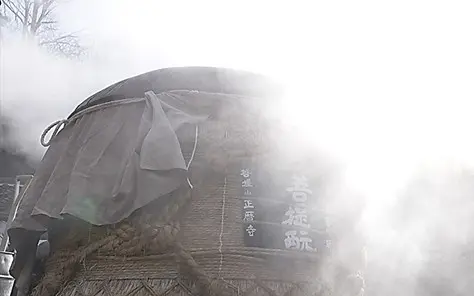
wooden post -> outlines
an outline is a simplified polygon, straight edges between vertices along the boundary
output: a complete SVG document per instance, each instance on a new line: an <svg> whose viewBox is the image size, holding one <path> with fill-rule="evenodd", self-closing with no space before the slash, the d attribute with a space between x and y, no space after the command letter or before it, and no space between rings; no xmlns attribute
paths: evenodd
<svg viewBox="0 0 474 296"><path fill-rule="evenodd" d="M8 231L16 215L19 206L30 184L32 177L31 175L20 175L16 177L15 190L15 194L12 206L10 210L5 229L2 240L0 243L0 251L6 251L9 242ZM20 197L20 187L21 181L26 179L26 185Z"/></svg>

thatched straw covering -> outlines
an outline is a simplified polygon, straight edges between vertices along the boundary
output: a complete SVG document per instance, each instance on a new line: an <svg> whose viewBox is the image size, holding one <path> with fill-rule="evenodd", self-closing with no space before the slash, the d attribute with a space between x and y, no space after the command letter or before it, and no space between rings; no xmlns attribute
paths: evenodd
<svg viewBox="0 0 474 296"><path fill-rule="evenodd" d="M271 295L330 295L333 276L338 268L333 265L328 255L320 252L301 252L249 246L246 242L242 212L243 201L241 170L247 164L258 164L260 171L283 171L287 169L302 169L294 164L286 164L279 159L270 138L269 123L262 118L253 104L239 103L219 106L218 110L197 126L189 125L176 131L186 163L191 163L188 172L190 184L184 182L175 190L134 211L129 217L114 225L95 225L68 216L49 225L52 253L46 263L44 276L35 285L31 295L38 296L59 295L63 296L82 295ZM321 177L313 165L307 165L304 173L310 178ZM241 94L232 94L235 100L251 102L257 98L247 96L245 101ZM225 97L230 95L215 90L208 93L201 91L204 95Z"/></svg>

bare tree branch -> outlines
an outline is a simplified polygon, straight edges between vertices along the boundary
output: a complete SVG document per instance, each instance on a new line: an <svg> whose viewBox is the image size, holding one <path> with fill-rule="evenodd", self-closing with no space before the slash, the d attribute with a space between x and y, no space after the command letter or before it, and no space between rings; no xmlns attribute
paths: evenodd
<svg viewBox="0 0 474 296"><path fill-rule="evenodd" d="M58 43L65 42L61 40L64 40L70 38L78 38L78 37L72 34L66 34L68 35L64 35L51 40L47 40L39 42L40 45L42 45L54 43Z"/></svg>
<svg viewBox="0 0 474 296"><path fill-rule="evenodd" d="M42 25L55 24L59 23L56 21L42 21L38 24Z"/></svg>
<svg viewBox="0 0 474 296"><path fill-rule="evenodd" d="M45 18L54 10L52 9L50 9L52 4L53 4L53 1L45 1L47 0L43 1L43 5L41 5L41 13L38 19L38 24L42 23ZM38 29L37 27L36 29Z"/></svg>
<svg viewBox="0 0 474 296"><path fill-rule="evenodd" d="M80 44L78 35L74 33L65 33L61 31L57 21L54 16L54 12L59 0L3 0L5 15L10 14L10 22L16 24L16 29L23 32L24 37L35 41L41 46L55 53L69 57L76 57L82 54L84 50Z"/></svg>
<svg viewBox="0 0 474 296"><path fill-rule="evenodd" d="M23 14L25 17L22 23L23 25L23 32L25 35L25 36L29 37L29 28L28 24L30 17L30 1L32 0L24 0L24 12Z"/></svg>
<svg viewBox="0 0 474 296"><path fill-rule="evenodd" d="M33 6L32 15L31 17L30 30L32 34L35 34L38 28L37 19L40 6L40 4L38 1L34 1ZM24 0L26 1L28 0Z"/></svg>
<svg viewBox="0 0 474 296"><path fill-rule="evenodd" d="M14 14L15 18L22 20L24 19L24 15L22 14L21 10L17 8L13 2L8 0L6 1L4 0L3 4L4 4L7 9L12 13Z"/></svg>

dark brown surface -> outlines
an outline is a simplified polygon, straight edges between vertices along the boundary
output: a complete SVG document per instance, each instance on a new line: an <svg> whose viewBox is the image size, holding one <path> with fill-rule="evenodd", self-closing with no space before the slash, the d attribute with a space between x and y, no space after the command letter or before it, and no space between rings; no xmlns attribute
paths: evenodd
<svg viewBox="0 0 474 296"><path fill-rule="evenodd" d="M2 183L0 178L0 221L7 221L8 217L9 211L12 205L15 191L15 185L13 184L8 184Z"/></svg>

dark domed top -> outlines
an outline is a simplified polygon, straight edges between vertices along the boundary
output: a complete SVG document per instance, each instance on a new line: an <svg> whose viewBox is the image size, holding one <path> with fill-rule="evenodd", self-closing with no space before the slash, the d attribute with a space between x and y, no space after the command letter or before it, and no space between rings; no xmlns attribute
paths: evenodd
<svg viewBox="0 0 474 296"><path fill-rule="evenodd" d="M88 107L107 102L117 100L128 98L141 97L147 91L152 91L157 94L165 91L178 90L192 90L206 92L212 92L245 96L264 97L272 96L282 91L276 84L263 76L249 72L224 68L204 67L177 67L175 68L167 68L156 70L123 80L108 87L91 96L79 105L73 113L74 114Z"/></svg>

